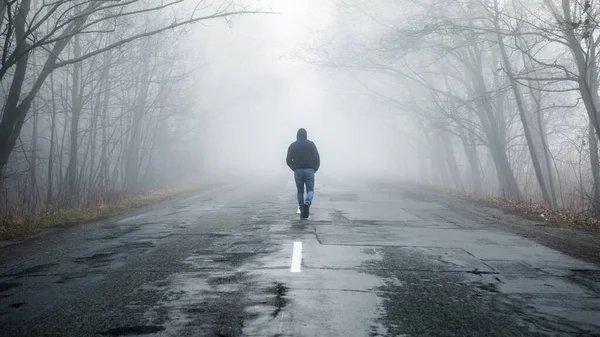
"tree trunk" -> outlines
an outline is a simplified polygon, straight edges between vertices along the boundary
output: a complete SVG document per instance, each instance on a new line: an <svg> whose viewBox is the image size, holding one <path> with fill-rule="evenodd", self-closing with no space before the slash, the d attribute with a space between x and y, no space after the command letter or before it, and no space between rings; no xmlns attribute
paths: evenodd
<svg viewBox="0 0 600 337"><path fill-rule="evenodd" d="M125 169L126 189L130 192L134 192L139 188L138 184L140 169L141 132L143 119L145 111L147 97L150 85L150 76L149 65L150 61L148 53L146 54L142 62L141 76L140 83L141 87L136 98L136 102L133 113L131 129L131 135L127 153L128 153Z"/></svg>
<svg viewBox="0 0 600 337"><path fill-rule="evenodd" d="M501 91L502 85L494 72L494 84L496 89L500 91L495 100L496 106L493 106L489 91L487 87L482 68L481 52L479 47L474 44L472 53L463 57L461 61L466 63L468 74L470 81L470 90L474 98L482 102L475 107L476 114L485 133L488 147L494 164L500 187L503 197L515 200L521 200L522 198L520 191L507 155L506 134L506 123L503 108L503 104L504 96Z"/></svg>
<svg viewBox="0 0 600 337"><path fill-rule="evenodd" d="M100 182L101 190L105 192L109 181L108 177L110 166L108 155L108 145L109 147L108 138L108 111L109 93L107 87L107 92L105 93L104 104L102 111L102 143L100 164L101 166L100 178Z"/></svg>
<svg viewBox="0 0 600 337"><path fill-rule="evenodd" d="M59 191L58 195L59 195L62 202L67 195L66 190L66 174L63 174L64 167L65 143L67 136L69 116L68 110L65 110L65 114L64 119L62 130L61 141L59 152L59 173ZM65 97L66 99L68 89L65 89ZM61 93L63 90L61 87Z"/></svg>
<svg viewBox="0 0 600 337"><path fill-rule="evenodd" d="M7 2L5 1L0 1L0 27L2 27L4 22L4 18L6 13Z"/></svg>
<svg viewBox="0 0 600 337"><path fill-rule="evenodd" d="M599 216L600 214L600 165L598 147L598 138L591 124L588 128L588 138L590 153L590 159L592 171L593 183L591 197L591 204L594 215Z"/></svg>
<svg viewBox="0 0 600 337"><path fill-rule="evenodd" d="M78 158L78 143L79 121L82 108L81 72L81 63L77 63L74 65L72 78L73 79L72 88L72 112L70 128L70 137L69 162L67 172L67 198L70 203L75 203L78 198L77 170ZM75 36L74 41L74 57L76 58L81 56L81 50L78 36Z"/></svg>
<svg viewBox="0 0 600 337"><path fill-rule="evenodd" d="M51 101L51 109L50 143L48 163L48 169L47 174L48 186L46 200L47 205L52 205L53 187L53 176L54 154L54 147L56 130L56 103L54 87L54 82L53 77L54 76L50 75Z"/></svg>
<svg viewBox="0 0 600 337"><path fill-rule="evenodd" d="M554 171L551 152L547 142L546 130L543 119L542 106L542 96L541 91L535 89L539 83L528 78L529 90L534 106L533 114L536 116L532 116L531 113L526 115L534 143L537 155L539 155L539 159L544 180L548 188L548 193L551 200L550 206L558 207L558 195L556 186L557 182L554 176ZM531 60L526 57L525 53L521 53L524 64L528 72L532 72L538 78L537 71L533 66ZM525 50L530 48L526 37L522 37L516 41L525 45Z"/></svg>
<svg viewBox="0 0 600 337"><path fill-rule="evenodd" d="M515 79L510 60L500 31L498 5L496 0L494 2L496 12L494 18L494 24L495 26L498 45L503 61L506 72L509 78L514 97L521 120L527 144L535 172L544 200L550 205L554 207L556 206L554 198L551 198L545 181L538 155L531 133L529 122L526 116L527 113L525 103L520 89L520 85Z"/></svg>
<svg viewBox="0 0 600 337"><path fill-rule="evenodd" d="M473 192L478 195L480 195L483 193L482 184L481 174L479 164L479 160L477 152L477 149L473 143L470 136L468 138L466 132L469 132L469 130L464 130L460 125L457 128L466 155L470 166L471 177L473 185Z"/></svg>
<svg viewBox="0 0 600 337"><path fill-rule="evenodd" d="M98 116L100 112L101 96L98 92L97 102L95 110L93 114L91 123L90 142L90 161L88 179L88 200L90 201L94 198L95 190L95 170L96 148Z"/></svg>
<svg viewBox="0 0 600 337"><path fill-rule="evenodd" d="M30 211L34 211L38 207L39 193L37 181L37 155L38 157L37 146L38 130L39 114L37 105L34 101L33 116L32 145L32 154L30 175L30 179L31 185L29 201L31 206Z"/></svg>
<svg viewBox="0 0 600 337"><path fill-rule="evenodd" d="M457 163L452 144L452 142L447 132L443 131L441 133L441 140L444 152L444 156L451 176L455 186L455 188L459 189L463 189L464 187L461 175L460 174L460 170Z"/></svg>
<svg viewBox="0 0 600 337"><path fill-rule="evenodd" d="M59 37L55 43L37 79L35 79L29 93L21 100L21 91L26 72L27 66L28 53L23 52L30 46L25 42L17 44L18 54L24 54L17 61L13 79L0 124L0 180L1 182L4 169L13 150L31 106L32 102L48 76L55 68L56 63L60 55L71 39L85 23L89 14L86 14L71 22ZM25 41L24 37L27 14L28 14L31 0L22 0L21 5L15 19L15 36L17 41ZM101 5L103 1L98 1L89 3L84 11L88 13L92 13L94 9Z"/></svg>
<svg viewBox="0 0 600 337"><path fill-rule="evenodd" d="M558 206L559 195L563 195L561 191L557 192L557 180L554 176L554 172L552 160L552 154L548 145L547 141L547 137L542 116L541 108L538 104L538 108L536 113L537 119L537 130L541 143L542 148L540 152L547 174L547 181L549 188L549 192L551 197L554 201L554 207ZM558 181L560 181L560 177L558 177ZM558 170L556 173L558 174ZM562 196L560 199L562 200Z"/></svg>
<svg viewBox="0 0 600 337"><path fill-rule="evenodd" d="M485 132L488 143L488 147L495 166L495 170L497 175L503 197L513 200L522 200L522 198L514 173L507 155L507 149L505 135L502 131L502 128L497 126L504 123L497 120L493 114L493 110L490 105L489 99L486 99L487 104L482 109L478 111L478 115L483 124L483 128ZM502 114L500 117L505 118Z"/></svg>
<svg viewBox="0 0 600 337"><path fill-rule="evenodd" d="M25 54L17 61L12 81L4 107L1 121L0 122L0 181L2 180L5 167L15 145L24 121L24 117L20 113L18 106L21 97L21 93L25 79L28 65L29 53L23 52L29 47L26 42L17 45L16 53L23 53ZM15 37L18 42L24 40L26 21L30 8L30 0L23 0L20 5L14 19L14 23Z"/></svg>
<svg viewBox="0 0 600 337"><path fill-rule="evenodd" d="M577 22L577 20L572 18L571 13L570 0L561 0L562 8L562 16L557 10L554 2L550 0L545 0L546 4L550 8L559 24L563 27L562 31L578 71L578 77L579 91L582 97L590 122L596 133L600 138L600 111L596 107L600 106L600 99L598 96L599 83L598 73L596 65L597 60L595 56L597 53L596 44L592 33L588 39L588 47L582 48L579 37L576 35L574 27L565 23ZM587 18L593 23L595 20L588 11ZM587 52L591 53L588 56Z"/></svg>

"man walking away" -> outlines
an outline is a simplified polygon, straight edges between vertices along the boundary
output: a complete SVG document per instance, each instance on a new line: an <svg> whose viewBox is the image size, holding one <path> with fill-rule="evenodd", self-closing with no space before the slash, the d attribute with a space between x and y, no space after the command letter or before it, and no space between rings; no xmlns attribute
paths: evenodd
<svg viewBox="0 0 600 337"><path fill-rule="evenodd" d="M320 166L320 157L316 145L311 141L307 139L307 132L304 128L300 128L297 133L297 140L289 146L286 160L287 164L294 172L295 180L297 188L297 193L298 203L300 208L301 218L308 218L310 208L314 194L314 190L315 174L318 170ZM306 200L304 197L304 190L306 184Z"/></svg>

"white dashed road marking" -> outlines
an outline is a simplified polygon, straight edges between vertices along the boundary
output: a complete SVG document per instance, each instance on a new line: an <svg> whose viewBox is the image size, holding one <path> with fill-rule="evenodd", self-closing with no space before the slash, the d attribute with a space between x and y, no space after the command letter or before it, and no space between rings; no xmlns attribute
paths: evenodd
<svg viewBox="0 0 600 337"><path fill-rule="evenodd" d="M297 273L301 272L302 250L302 242L294 242L293 246L293 250L291 267L290 271L293 273Z"/></svg>

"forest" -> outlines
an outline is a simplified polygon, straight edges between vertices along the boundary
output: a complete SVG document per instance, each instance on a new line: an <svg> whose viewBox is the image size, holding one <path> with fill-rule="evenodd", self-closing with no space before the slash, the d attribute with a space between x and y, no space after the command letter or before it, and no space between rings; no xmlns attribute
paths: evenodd
<svg viewBox="0 0 600 337"><path fill-rule="evenodd" d="M495 196L519 202L541 203L555 209L567 209L588 214L600 215L600 167L598 153L598 137L600 130L598 53L600 42L598 31L598 2L589 0L554 0L534 1L470 0L439 3L426 1L361 1L346 0L336 2L336 18L330 29L321 31L318 40L301 53L301 58L318 67L351 74L366 95L375 102L391 107L404 117L405 127L417 131L411 140L420 151L418 171L420 181L467 191L475 195Z"/></svg>
<svg viewBox="0 0 600 337"><path fill-rule="evenodd" d="M293 58L323 72L344 73L376 107L384 106L402 119L389 119L401 134L410 134L408 141L418 154L412 179L481 196L495 196L519 202L533 202L592 215L600 215L600 163L598 145L600 130L599 61L598 2L590 0L456 0L444 1L335 0L323 7L334 12L326 28L315 30L310 40L295 51ZM188 156L202 141L206 126L201 111L210 110L197 92L211 93L205 82L200 86L197 80L205 70L196 59L196 47L185 40L190 28L209 20L235 21L239 16L273 14L267 5L181 0L146 1L36 0L4 0L0 2L1 47L0 90L2 109L0 125L0 209L4 215L29 214L57 208L96 204L130 195L180 186L195 180L203 167L202 156Z"/></svg>
<svg viewBox="0 0 600 337"><path fill-rule="evenodd" d="M203 21L230 18L246 14L259 14L257 9L226 2L210 3L178 0L158 1L130 0L126 1L66 0L51 1L23 0L3 0L0 5L1 46L0 91L2 106L0 129L0 208L4 214L24 214L63 207L94 204L132 194L179 185L188 181L198 168L198 162L186 158L198 136L198 116L190 114L197 106L194 91L198 89L193 79L202 68L193 62L194 47L183 43L190 26Z"/></svg>

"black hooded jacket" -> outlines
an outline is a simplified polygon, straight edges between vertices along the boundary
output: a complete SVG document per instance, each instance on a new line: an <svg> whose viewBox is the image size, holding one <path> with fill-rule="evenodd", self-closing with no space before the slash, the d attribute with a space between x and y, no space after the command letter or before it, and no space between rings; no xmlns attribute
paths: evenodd
<svg viewBox="0 0 600 337"><path fill-rule="evenodd" d="M315 144L311 141L307 139L307 133L305 129L299 129L297 135L297 140L289 146L286 161L291 170L310 168L317 172L320 166L320 157Z"/></svg>

